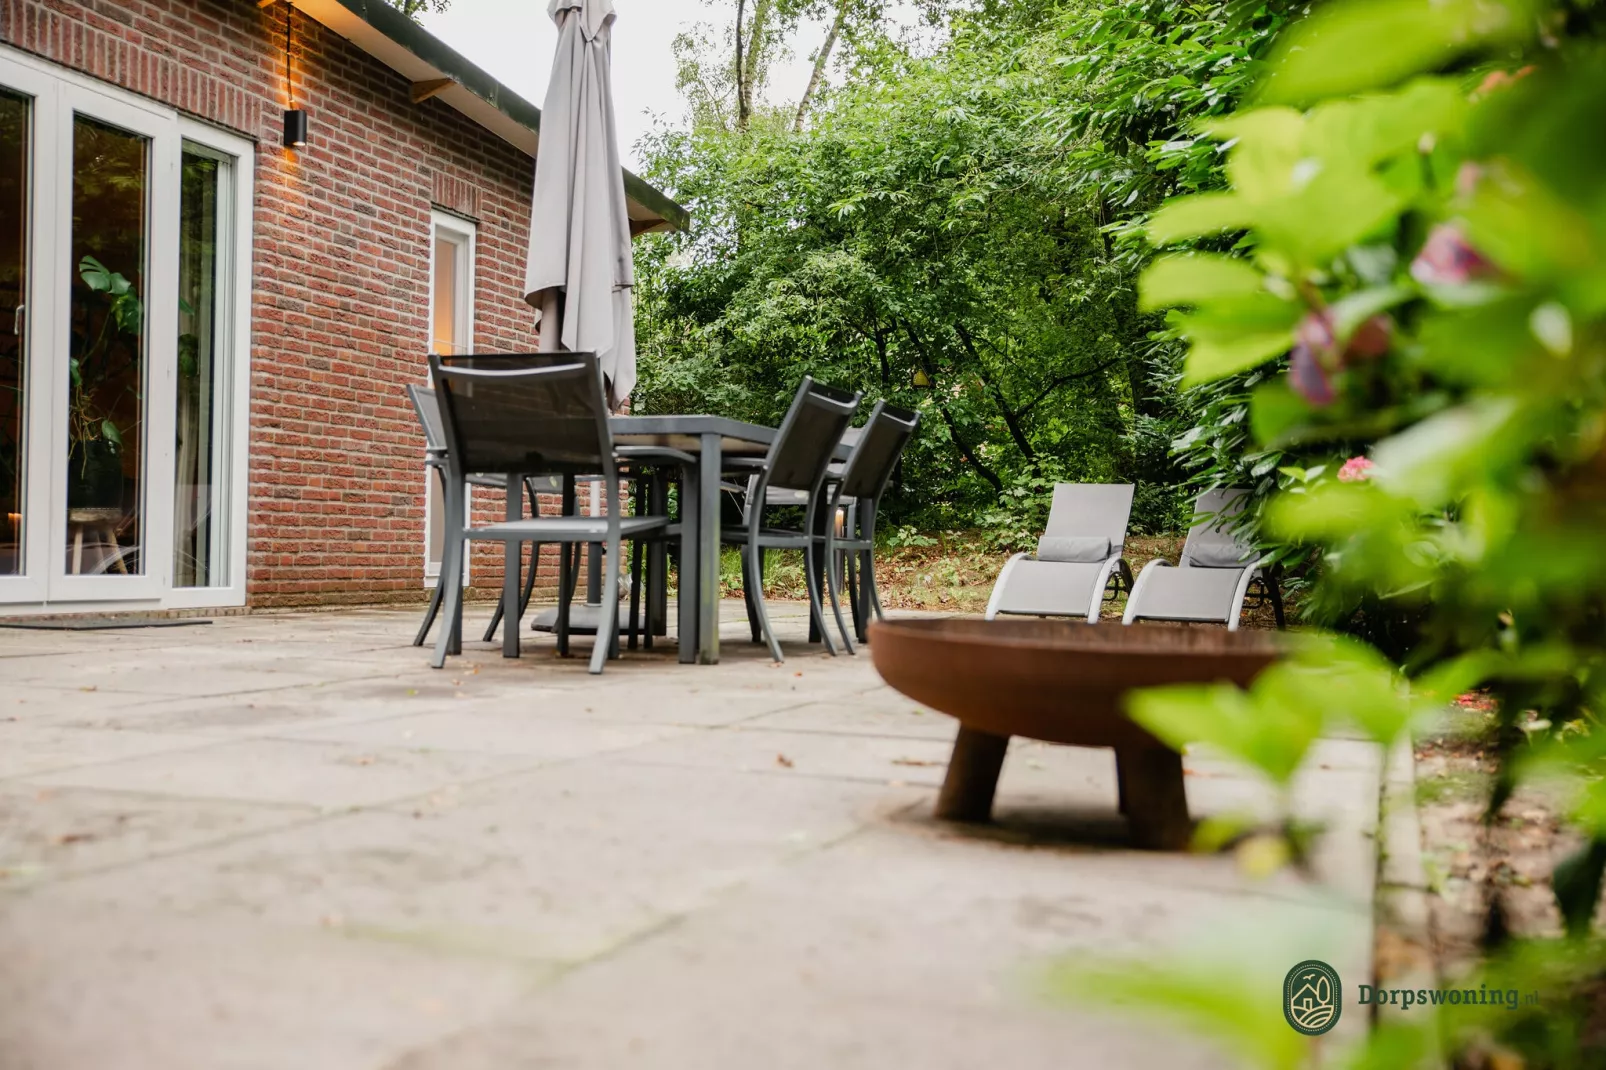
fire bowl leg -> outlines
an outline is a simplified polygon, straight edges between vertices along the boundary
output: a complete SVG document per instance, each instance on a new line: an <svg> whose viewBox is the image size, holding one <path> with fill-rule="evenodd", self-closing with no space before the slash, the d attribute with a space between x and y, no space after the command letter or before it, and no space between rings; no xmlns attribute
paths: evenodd
<svg viewBox="0 0 1606 1070"><path fill-rule="evenodd" d="M980 823L989 821L998 779L1010 738L986 733L961 725L954 746L944 782L936 805L936 817L943 820Z"/></svg>
<svg viewBox="0 0 1606 1070"><path fill-rule="evenodd" d="M1122 809L1127 816L1133 844L1145 850L1181 850L1186 848L1191 838L1192 827L1187 804L1181 755L1167 748L1150 747L1116 749L1117 768Z"/></svg>

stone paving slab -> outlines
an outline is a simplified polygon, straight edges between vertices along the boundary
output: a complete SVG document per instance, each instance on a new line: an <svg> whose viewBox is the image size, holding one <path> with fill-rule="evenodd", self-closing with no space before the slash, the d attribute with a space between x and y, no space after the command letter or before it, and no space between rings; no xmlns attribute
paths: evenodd
<svg viewBox="0 0 1606 1070"><path fill-rule="evenodd" d="M1042 973L1057 957L1116 952L1167 956L1188 936L1234 918L1338 934L1330 960L1348 978L1368 975L1380 757L1365 743L1324 740L1294 792L1301 813L1327 821L1310 884L1290 874L1255 882L1229 860L1128 850L1110 753L1015 740L1006 760L993 827L958 828L929 817L954 725L881 685L866 656L830 659L805 643L802 607L777 606L789 660L779 667L750 642L739 603L725 605L721 666L679 666L671 642L586 675L584 657L557 659L549 636L532 636L517 661L478 641L488 609L473 607L463 654L438 673L411 643L416 611L256 614L197 628L96 633L0 631L0 1067L49 1070L619 1068L1099 1067L1221 1067L1232 1062L1188 1036L1043 998ZM1196 815L1271 812L1271 793L1216 756L1187 757L1189 801ZM1309 949L1291 940L1289 965Z"/></svg>

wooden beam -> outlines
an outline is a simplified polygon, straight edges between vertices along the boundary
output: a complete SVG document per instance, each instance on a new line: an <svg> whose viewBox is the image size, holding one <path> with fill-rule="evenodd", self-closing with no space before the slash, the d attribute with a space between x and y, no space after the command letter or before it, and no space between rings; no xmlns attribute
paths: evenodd
<svg viewBox="0 0 1606 1070"><path fill-rule="evenodd" d="M275 3L279 0L258 0L258 8L266 8L273 5Z"/></svg>
<svg viewBox="0 0 1606 1070"><path fill-rule="evenodd" d="M413 104L418 104L435 96L444 90L458 83L455 79L448 77L437 79L413 82L410 95Z"/></svg>

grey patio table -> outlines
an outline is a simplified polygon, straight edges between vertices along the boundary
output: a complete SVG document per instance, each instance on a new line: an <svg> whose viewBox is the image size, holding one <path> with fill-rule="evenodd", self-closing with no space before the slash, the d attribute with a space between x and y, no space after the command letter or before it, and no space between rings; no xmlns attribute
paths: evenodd
<svg viewBox="0 0 1606 1070"><path fill-rule="evenodd" d="M720 486L725 456L764 456L776 436L777 429L729 418L709 415L632 415L611 417L610 424L617 446L654 446L671 448L698 456L697 501L695 509L682 502L683 545L697 546L696 554L683 553L678 601L679 659L682 663L718 664L719 658L719 588L721 536ZM846 446L838 446L839 459L845 459L849 451ZM695 636L695 642L687 643L686 636Z"/></svg>

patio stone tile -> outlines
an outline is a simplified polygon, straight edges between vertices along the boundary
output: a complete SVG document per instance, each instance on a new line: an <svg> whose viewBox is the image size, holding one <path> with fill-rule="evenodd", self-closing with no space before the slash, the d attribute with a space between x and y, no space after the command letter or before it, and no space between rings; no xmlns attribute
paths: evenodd
<svg viewBox="0 0 1606 1070"><path fill-rule="evenodd" d="M407 1050L462 1030L516 999L545 975L539 966L443 958L424 949L350 940L336 932L167 914L79 908L40 898L6 904L0 923L0 1053L8 1070L285 1070L345 1070L383 1066Z"/></svg>
<svg viewBox="0 0 1606 1070"><path fill-rule="evenodd" d="M14 721L8 718L0 719L0 779L29 776L82 767L95 767L141 756L208 747L217 742L203 736L133 731L106 732L62 726L54 723L37 724L19 719Z"/></svg>
<svg viewBox="0 0 1606 1070"><path fill-rule="evenodd" d="M858 695L850 702L841 700L809 703L757 718L748 727L786 731L940 739L951 743L956 731L955 722L950 718L926 709L907 699L899 703L888 702L869 705Z"/></svg>
<svg viewBox="0 0 1606 1070"><path fill-rule="evenodd" d="M0 785L0 893L16 891L63 877L110 868L259 831L303 822L317 812L309 808L179 798L62 788L44 788L13 783Z"/></svg>
<svg viewBox="0 0 1606 1070"><path fill-rule="evenodd" d="M62 722L80 718L87 723L100 723L119 712L178 697L177 693L132 695L117 693L102 693L95 687L55 687L16 683L7 680L0 694L0 724L14 721L32 724Z"/></svg>
<svg viewBox="0 0 1606 1070"><path fill-rule="evenodd" d="M198 659L193 652L116 652L89 659L30 659L10 678L18 683L60 687L95 687L98 691L143 694L216 695L273 689L332 680L381 675L385 669L360 662L274 657L255 658L232 649L222 657Z"/></svg>
<svg viewBox="0 0 1606 1070"><path fill-rule="evenodd" d="M57 885L50 893L65 902L213 916L235 914L295 925L337 924L351 936L428 946L444 954L507 956L577 962L608 952L675 917L708 905L724 892L919 798L918 793L799 780L762 783L736 773L623 767L598 758L527 773L459 791L443 790L417 804L352 814Z"/></svg>
<svg viewBox="0 0 1606 1070"><path fill-rule="evenodd" d="M675 725L604 722L571 716L555 716L541 703L523 709L483 703L447 711L395 716L315 728L297 728L275 734L297 739L355 743L375 747L403 747L448 752L464 751L490 754L521 755L558 760L624 750L644 743L685 734L691 729Z"/></svg>
<svg viewBox="0 0 1606 1070"><path fill-rule="evenodd" d="M32 784L220 799L300 804L326 809L372 805L415 796L538 764L528 755L503 755L366 747L355 744L267 739L235 741L209 741L215 745L29 777Z"/></svg>
<svg viewBox="0 0 1606 1070"><path fill-rule="evenodd" d="M1182 936L1249 902L1263 920L1275 910L1294 924L1334 926L1363 946L1370 937L1369 921L1303 903L1293 887L1279 901L1260 896L1227 862L1135 853L1023 849L955 835L927 834L886 825L828 846L758 878L709 909L561 978L547 991L521 1000L493 1022L414 1053L390 1070L483 1070L541 1066L718 1070L745 1068L879 1070L890 1065L946 1068L1229 1067L1234 1062L1189 1035L1139 1026L1101 1010L1053 1006L1042 996L1043 972L1063 956L1169 953ZM1201 867L1215 880L1196 882Z"/></svg>
<svg viewBox="0 0 1606 1070"><path fill-rule="evenodd" d="M783 778L825 777L883 783L896 782L935 787L940 784L952 743L920 738L902 739L776 731L739 726L641 746L616 758L621 764L644 764L733 771Z"/></svg>

